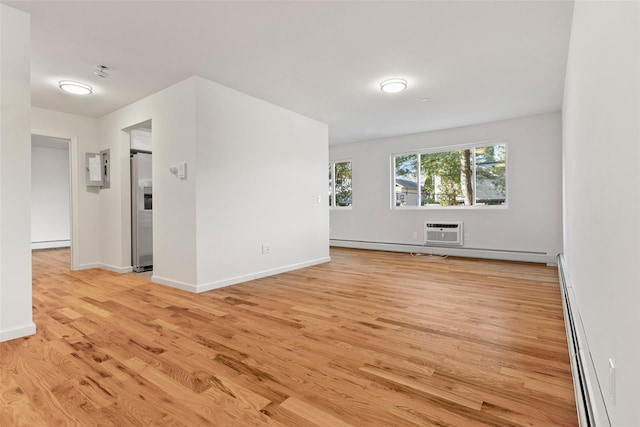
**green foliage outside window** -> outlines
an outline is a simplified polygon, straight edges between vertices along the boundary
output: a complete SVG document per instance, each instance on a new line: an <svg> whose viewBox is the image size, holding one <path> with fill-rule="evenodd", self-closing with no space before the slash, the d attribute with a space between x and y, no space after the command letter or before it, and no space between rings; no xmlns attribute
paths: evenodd
<svg viewBox="0 0 640 427"><path fill-rule="evenodd" d="M344 162L337 162L329 164L329 205L332 207L348 207L352 205L352 165L350 161Z"/></svg>
<svg viewBox="0 0 640 427"><path fill-rule="evenodd" d="M395 184L396 206L439 206L506 205L506 144L498 144L458 150L397 155L394 159L395 169Z"/></svg>

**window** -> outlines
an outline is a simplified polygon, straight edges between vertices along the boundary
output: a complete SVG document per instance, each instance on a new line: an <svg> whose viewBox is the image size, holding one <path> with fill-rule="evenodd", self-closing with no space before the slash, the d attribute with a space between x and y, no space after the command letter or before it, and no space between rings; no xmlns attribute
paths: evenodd
<svg viewBox="0 0 640 427"><path fill-rule="evenodd" d="M447 151L428 151L395 155L393 159L394 167L394 194L395 206L400 207L460 206L505 205L507 201L506 184L506 143L502 144L470 146Z"/></svg>
<svg viewBox="0 0 640 427"><path fill-rule="evenodd" d="M339 162L332 162L329 166L329 207L352 207L352 165L351 161L341 161Z"/></svg>

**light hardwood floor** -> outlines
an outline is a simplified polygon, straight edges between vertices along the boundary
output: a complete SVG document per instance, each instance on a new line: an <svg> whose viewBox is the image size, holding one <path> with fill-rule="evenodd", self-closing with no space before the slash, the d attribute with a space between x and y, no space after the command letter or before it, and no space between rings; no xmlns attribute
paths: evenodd
<svg viewBox="0 0 640 427"><path fill-rule="evenodd" d="M33 303L37 335L0 344L0 426L307 426L540 425L577 425L573 391L556 268L539 265L450 258L442 260L391 253L332 248L333 262L197 295L156 284L132 274L120 275L98 269L69 272L69 250L35 251L33 258Z"/></svg>

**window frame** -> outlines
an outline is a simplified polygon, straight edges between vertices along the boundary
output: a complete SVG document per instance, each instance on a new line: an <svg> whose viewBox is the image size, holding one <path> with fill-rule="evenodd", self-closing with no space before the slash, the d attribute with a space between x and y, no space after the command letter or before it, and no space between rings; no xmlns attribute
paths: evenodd
<svg viewBox="0 0 640 427"><path fill-rule="evenodd" d="M465 210L472 209L508 209L510 197L509 194L510 169L509 164L509 144L507 140L502 139L498 140L492 140L466 144L443 146L391 153L390 158L390 181L391 186L390 197L390 210L456 210L460 209ZM395 186L396 182L396 171L395 158L399 156L418 155L418 161L417 181L418 185L418 194L420 194L421 171L420 170L420 156L424 154L430 154L463 150L496 145L505 145L505 203L498 205L459 205L447 206L437 205L397 206ZM476 177L476 164L473 158L472 178L474 187L474 197L475 199Z"/></svg>
<svg viewBox="0 0 640 427"><path fill-rule="evenodd" d="M332 210L348 210L352 209L353 205L353 163L352 159L349 158L345 159L333 160L329 161L330 173L331 174L329 180L330 180L329 207ZM347 206L340 206L336 205L335 201L335 197L336 193L335 188L336 181L335 180L335 165L339 163L350 163L351 167L351 204Z"/></svg>

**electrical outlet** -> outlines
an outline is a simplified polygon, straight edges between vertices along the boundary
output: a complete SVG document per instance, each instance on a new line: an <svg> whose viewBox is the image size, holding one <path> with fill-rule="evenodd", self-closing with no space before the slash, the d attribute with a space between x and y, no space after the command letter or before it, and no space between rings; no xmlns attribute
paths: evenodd
<svg viewBox="0 0 640 427"><path fill-rule="evenodd" d="M271 252L270 243L263 243L262 246L262 254L269 254Z"/></svg>
<svg viewBox="0 0 640 427"><path fill-rule="evenodd" d="M417 239L418 237L418 233L415 231L413 231L412 234L412 238Z"/></svg>
<svg viewBox="0 0 640 427"><path fill-rule="evenodd" d="M616 390L615 369L615 365L613 359L609 358L609 397L613 405L617 404L616 403Z"/></svg>

